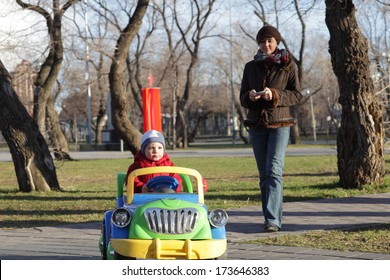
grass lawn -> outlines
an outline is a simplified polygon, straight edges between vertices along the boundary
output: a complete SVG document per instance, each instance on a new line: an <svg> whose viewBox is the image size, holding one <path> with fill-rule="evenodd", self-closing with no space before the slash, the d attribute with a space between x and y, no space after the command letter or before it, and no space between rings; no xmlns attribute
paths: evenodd
<svg viewBox="0 0 390 280"><path fill-rule="evenodd" d="M247 243L253 244L278 245L283 246L293 246L344 251L351 251L377 253L390 254L390 244L389 240L390 232L390 223L388 224L376 225L348 230L315 231L303 234L295 235L286 235L275 238L267 238L259 240L254 240Z"/></svg>
<svg viewBox="0 0 390 280"><path fill-rule="evenodd" d="M0 229L51 225L71 223L92 222L100 221L105 211L114 207L116 191L116 172L125 172L132 159L124 159L85 160L61 162L56 162L58 178L64 192L32 193L23 193L19 192L12 162L0 162ZM196 169L207 179L209 187L204 200L210 209L244 207L250 205L260 205L260 199L258 185L258 176L253 156L236 158L171 158L177 166L183 166ZM357 189L343 189L338 186L337 163L337 156L287 156L285 165L284 178L284 202L312 199L344 197L382 192L390 192L390 179L386 176L383 184ZM326 244L330 241L318 242L321 238L308 236L306 241L303 236L299 242L306 242L307 246L319 247L318 243ZM270 242L270 244L290 244L294 247L294 241L283 239L293 237L283 237L277 239L257 241L255 242ZM384 241L380 230L378 234L371 233L379 238L376 242L379 244ZM345 241L343 247L347 250L351 247L357 247L354 242L350 247ZM387 171L390 165L390 156L386 156ZM347 234L340 230L333 234ZM388 227L383 230L388 234ZM309 243L309 239L317 241ZM360 237L368 239L372 237ZM352 236L351 232L346 235Z"/></svg>

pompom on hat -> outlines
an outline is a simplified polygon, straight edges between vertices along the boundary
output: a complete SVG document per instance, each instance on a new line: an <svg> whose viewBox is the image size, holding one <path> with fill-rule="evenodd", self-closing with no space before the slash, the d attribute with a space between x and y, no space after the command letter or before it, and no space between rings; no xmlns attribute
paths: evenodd
<svg viewBox="0 0 390 280"><path fill-rule="evenodd" d="M277 44L279 44L282 38L282 37L278 30L274 27L270 25L264 25L258 32L256 38L257 43L260 43L261 40L265 38L274 37L277 42Z"/></svg>
<svg viewBox="0 0 390 280"><path fill-rule="evenodd" d="M145 150L148 144L152 142L158 142L162 144L165 150L165 143L164 136L159 131L155 130L150 130L146 132L141 136L141 151L145 156Z"/></svg>

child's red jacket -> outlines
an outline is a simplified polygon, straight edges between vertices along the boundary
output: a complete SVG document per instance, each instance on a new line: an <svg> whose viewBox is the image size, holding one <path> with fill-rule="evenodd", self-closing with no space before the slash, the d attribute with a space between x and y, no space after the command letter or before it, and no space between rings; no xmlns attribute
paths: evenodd
<svg viewBox="0 0 390 280"><path fill-rule="evenodd" d="M126 179L126 184L129 175L132 171L136 169L148 167L165 166L174 166L166 152L158 162L147 159L140 150L135 156L134 161L129 167L127 172ZM181 187L182 183L182 180L179 174L148 174L146 175L139 176L134 179L134 193L142 193L142 188L151 178L163 175L168 175L176 178L179 184L175 192L180 192Z"/></svg>

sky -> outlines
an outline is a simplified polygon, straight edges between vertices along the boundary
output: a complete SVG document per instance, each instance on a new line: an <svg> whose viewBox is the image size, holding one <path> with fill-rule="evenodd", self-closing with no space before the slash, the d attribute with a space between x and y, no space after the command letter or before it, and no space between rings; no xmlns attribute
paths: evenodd
<svg viewBox="0 0 390 280"><path fill-rule="evenodd" d="M31 52L23 52L18 50L26 47L25 45L26 39L24 35L26 33L30 33L30 30L40 30L46 34L45 26L42 22L43 17L39 15L39 17L30 11L24 11L12 0L0 0L0 58L8 71L12 71L16 65L20 63L22 59L29 59ZM42 48L40 45L45 36L39 35L34 36L30 36L28 40L31 51ZM37 18L41 24L37 24ZM20 56L20 53L24 53L24 56Z"/></svg>
<svg viewBox="0 0 390 280"><path fill-rule="evenodd" d="M30 59L32 55L41 49L40 44L47 45L46 31L46 27L43 21L43 17L31 11L24 11L12 0L0 0L0 58L9 71L12 71L19 62L23 59ZM254 15L252 6L247 1L239 0L217 1L214 7L218 10L220 16L218 26L224 34L228 34L230 21L234 24L238 21L247 28L252 29L254 34L262 26L256 26L260 24L259 19ZM299 34L299 26L296 21L296 17L292 14L291 17L284 17L281 21L281 26L283 26L282 33L286 37L293 36L292 43ZM327 32L324 21L325 15L324 13L314 13L311 15L307 25L307 32L324 32L326 37ZM35 36L29 36L28 40L30 51L26 50L24 43L28 39L23 37L23 33L27 33L35 23L34 30L41 30L42 34ZM36 25L37 19L41 23ZM7 34L13 34L12 38ZM9 45L12 44L11 51Z"/></svg>

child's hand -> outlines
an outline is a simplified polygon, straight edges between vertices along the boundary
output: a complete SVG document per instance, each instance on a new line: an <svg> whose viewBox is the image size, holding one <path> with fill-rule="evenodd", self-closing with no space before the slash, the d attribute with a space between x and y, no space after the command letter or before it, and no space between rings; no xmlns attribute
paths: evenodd
<svg viewBox="0 0 390 280"><path fill-rule="evenodd" d="M208 185L207 180L203 178L202 180L203 188L203 192L205 193L208 189Z"/></svg>
<svg viewBox="0 0 390 280"><path fill-rule="evenodd" d="M142 193L146 193L149 192L149 189L146 185L146 184L142 186Z"/></svg>

